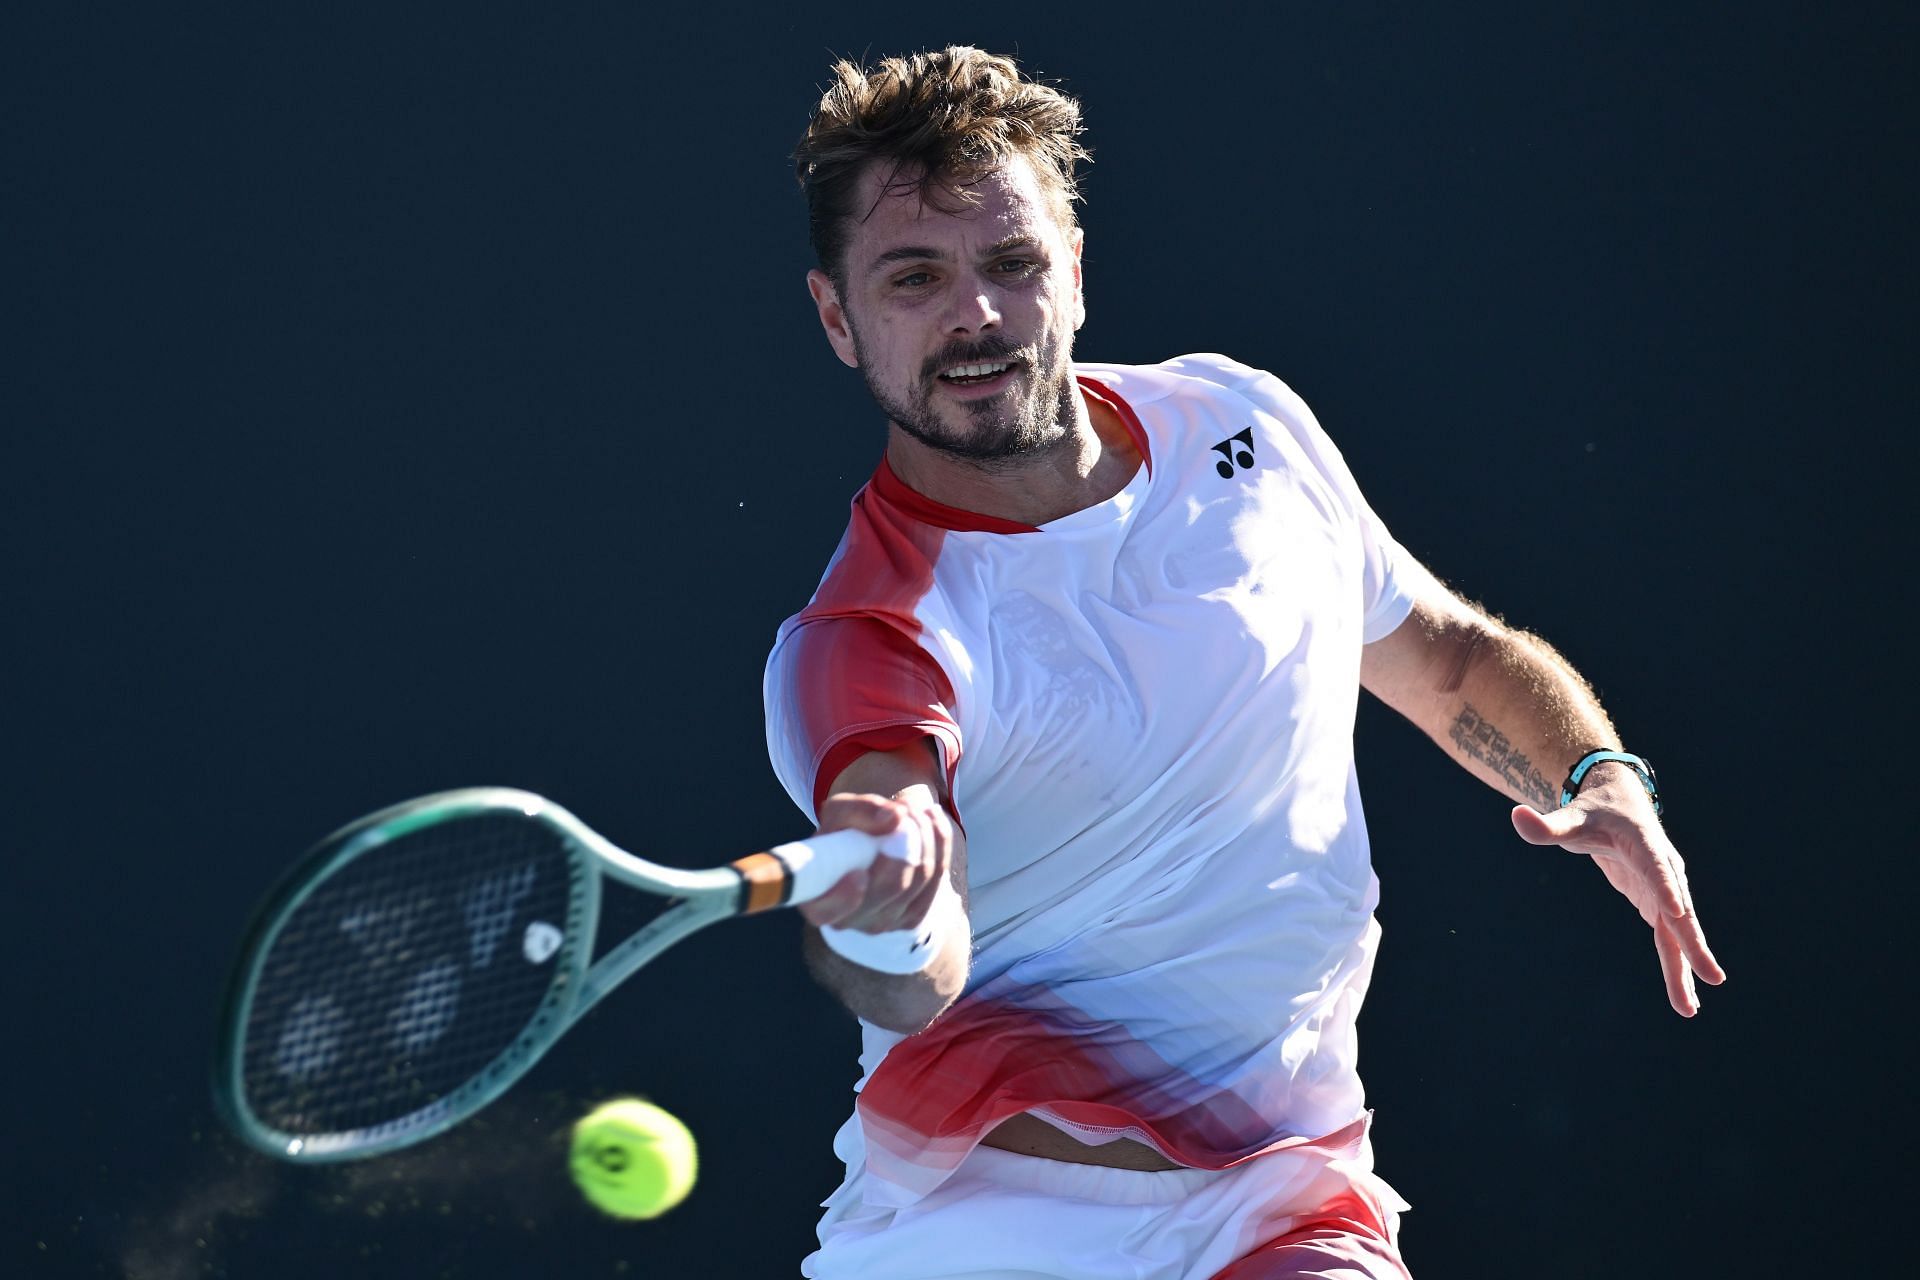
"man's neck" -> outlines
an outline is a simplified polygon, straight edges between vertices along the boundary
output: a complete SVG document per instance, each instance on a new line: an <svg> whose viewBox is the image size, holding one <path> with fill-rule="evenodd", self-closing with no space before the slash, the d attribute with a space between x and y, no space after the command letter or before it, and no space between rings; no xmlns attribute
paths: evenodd
<svg viewBox="0 0 1920 1280"><path fill-rule="evenodd" d="M1141 464L1141 456L1126 428L1109 406L1074 396L1074 420L1056 445L1028 456L983 461L959 457L927 445L894 426L890 428L886 460L897 477L915 491L946 506L1037 527L1108 500L1130 482Z"/></svg>

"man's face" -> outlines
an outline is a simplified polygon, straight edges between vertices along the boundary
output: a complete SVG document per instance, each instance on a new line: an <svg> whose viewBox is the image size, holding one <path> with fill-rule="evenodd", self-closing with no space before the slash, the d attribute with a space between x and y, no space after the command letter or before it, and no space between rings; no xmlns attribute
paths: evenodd
<svg viewBox="0 0 1920 1280"><path fill-rule="evenodd" d="M809 274L809 285L830 341L844 363L861 370L873 396L894 424L929 447L972 460L1006 459L1037 452L1062 439L1074 418L1075 391L1070 364L1072 335L1085 317L1080 285L1080 232L1059 223L1028 161L1020 157L970 184L971 202L946 201L952 212L921 201L917 190L882 193L883 164L868 170L858 206L874 212L853 228L844 259L844 289L818 270Z"/></svg>

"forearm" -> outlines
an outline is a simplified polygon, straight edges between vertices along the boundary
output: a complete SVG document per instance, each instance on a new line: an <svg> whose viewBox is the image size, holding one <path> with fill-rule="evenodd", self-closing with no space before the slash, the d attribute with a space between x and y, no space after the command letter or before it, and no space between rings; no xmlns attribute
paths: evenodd
<svg viewBox="0 0 1920 1280"><path fill-rule="evenodd" d="M809 970L817 982L856 1017L905 1035L923 1030L958 997L965 985L970 963L970 938L964 929L948 935L941 952L927 968L919 973L899 975L872 970L842 956L828 947L817 926L806 925L802 951Z"/></svg>
<svg viewBox="0 0 1920 1280"><path fill-rule="evenodd" d="M1612 723L1584 678L1547 642L1448 596L1424 599L1394 639L1381 643L1399 658L1390 670L1373 670L1367 686L1402 713L1471 773L1507 796L1542 811L1557 808L1566 771L1584 752L1621 745Z"/></svg>
<svg viewBox="0 0 1920 1280"><path fill-rule="evenodd" d="M1508 796L1543 811L1559 807L1562 781L1572 763L1591 749L1620 747L1614 727L1585 680L1546 642L1526 632L1512 631L1494 623L1469 644L1458 689L1442 691L1439 714L1445 725L1421 726L1471 772Z"/></svg>
<svg viewBox="0 0 1920 1280"><path fill-rule="evenodd" d="M864 754L838 776L821 810L822 830L855 827L879 836L906 825L916 829L920 857L915 867L883 858L869 874L850 875L823 897L800 908L807 921L802 952L812 976L853 1014L877 1025L909 1035L925 1028L960 995L970 969L971 939L966 897L966 838L945 807L945 780L937 751L925 740L897 750ZM896 974L875 970L833 950L818 926L883 934L930 921L935 925L940 951L919 973Z"/></svg>

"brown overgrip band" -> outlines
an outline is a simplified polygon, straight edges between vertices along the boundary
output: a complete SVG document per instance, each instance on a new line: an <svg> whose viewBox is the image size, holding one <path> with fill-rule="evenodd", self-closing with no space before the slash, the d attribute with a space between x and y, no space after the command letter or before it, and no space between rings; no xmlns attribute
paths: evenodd
<svg viewBox="0 0 1920 1280"><path fill-rule="evenodd" d="M751 914L781 906L786 902L790 888L791 874L785 863L771 853L759 852L738 859L730 864L743 878L740 913Z"/></svg>

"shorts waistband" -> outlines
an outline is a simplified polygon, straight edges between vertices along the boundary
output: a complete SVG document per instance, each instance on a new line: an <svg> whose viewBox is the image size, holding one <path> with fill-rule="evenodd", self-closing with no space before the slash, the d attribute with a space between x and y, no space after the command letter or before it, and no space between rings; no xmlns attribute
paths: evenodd
<svg viewBox="0 0 1920 1280"><path fill-rule="evenodd" d="M955 1172L954 1177L975 1177L998 1186L1016 1188L1116 1205L1164 1204L1181 1200L1233 1172L1196 1169L1153 1171L1130 1170L1059 1161L979 1146L969 1153Z"/></svg>

